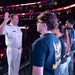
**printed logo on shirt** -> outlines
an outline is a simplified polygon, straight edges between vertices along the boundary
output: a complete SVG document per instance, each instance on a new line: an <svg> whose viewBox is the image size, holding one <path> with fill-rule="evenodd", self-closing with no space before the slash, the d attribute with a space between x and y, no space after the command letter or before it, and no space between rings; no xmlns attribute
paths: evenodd
<svg viewBox="0 0 75 75"><path fill-rule="evenodd" d="M55 69L57 68L57 67L61 62L61 43L60 42L56 44L54 43L53 43L55 51L55 65L54 63L52 68Z"/></svg>

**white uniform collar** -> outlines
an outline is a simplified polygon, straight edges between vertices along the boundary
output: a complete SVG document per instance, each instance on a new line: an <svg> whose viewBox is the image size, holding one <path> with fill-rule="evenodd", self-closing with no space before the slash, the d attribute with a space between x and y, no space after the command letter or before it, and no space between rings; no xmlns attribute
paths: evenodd
<svg viewBox="0 0 75 75"><path fill-rule="evenodd" d="M14 27L16 27L18 26L14 26L12 23L8 24Z"/></svg>

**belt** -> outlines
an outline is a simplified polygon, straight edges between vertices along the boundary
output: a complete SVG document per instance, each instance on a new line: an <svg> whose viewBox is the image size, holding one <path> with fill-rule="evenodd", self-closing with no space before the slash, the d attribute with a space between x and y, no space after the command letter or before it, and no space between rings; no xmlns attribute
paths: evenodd
<svg viewBox="0 0 75 75"><path fill-rule="evenodd" d="M6 47L14 48L21 49L23 47L16 47L8 46Z"/></svg>

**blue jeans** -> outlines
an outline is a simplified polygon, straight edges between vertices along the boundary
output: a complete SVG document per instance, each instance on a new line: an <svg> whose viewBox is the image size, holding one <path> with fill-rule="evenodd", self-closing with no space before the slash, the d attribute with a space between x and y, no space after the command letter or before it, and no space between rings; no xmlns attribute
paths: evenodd
<svg viewBox="0 0 75 75"><path fill-rule="evenodd" d="M59 70L60 75L68 75L68 73L67 69L68 71L67 66L67 60L65 63L61 64L60 65L60 72Z"/></svg>
<svg viewBox="0 0 75 75"><path fill-rule="evenodd" d="M70 60L69 67L69 75L74 75L73 72L74 64L73 60L73 56L75 52L75 50L74 50L70 52L71 62Z"/></svg>
<svg viewBox="0 0 75 75"><path fill-rule="evenodd" d="M67 72L67 75L69 75L69 69L68 71L69 67L69 64L71 60L71 57L69 55L67 58L67 66L65 71Z"/></svg>

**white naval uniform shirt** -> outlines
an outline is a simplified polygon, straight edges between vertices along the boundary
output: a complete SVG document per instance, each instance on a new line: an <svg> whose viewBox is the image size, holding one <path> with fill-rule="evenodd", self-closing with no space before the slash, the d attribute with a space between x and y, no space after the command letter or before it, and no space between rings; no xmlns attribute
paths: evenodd
<svg viewBox="0 0 75 75"><path fill-rule="evenodd" d="M8 24L10 25L6 25L4 30L3 34L5 34L5 40L6 46L11 47L17 48L22 47L22 34L21 29L17 26L12 25L12 23Z"/></svg>

